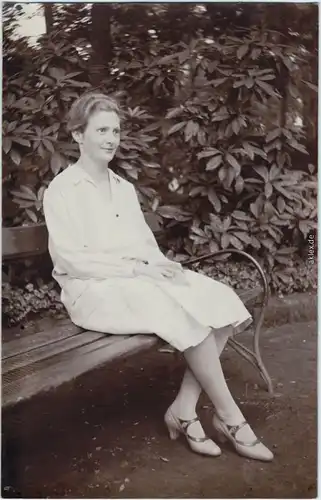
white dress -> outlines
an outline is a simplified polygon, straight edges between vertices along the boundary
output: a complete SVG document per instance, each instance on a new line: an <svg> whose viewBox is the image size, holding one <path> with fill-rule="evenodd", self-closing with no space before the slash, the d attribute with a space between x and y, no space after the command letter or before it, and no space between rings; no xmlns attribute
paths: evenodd
<svg viewBox="0 0 321 500"><path fill-rule="evenodd" d="M203 275L189 270L184 271L187 284L176 284L168 278L160 280L134 274L136 259L145 260L150 264L169 261L160 250L152 232L146 222L133 185L109 170L111 186L112 201L108 201L103 186L98 184L79 166L73 164L56 177L51 183L44 196L44 212L49 234L49 249L54 266L53 275L61 287L61 299L74 323L86 329L112 334L156 334L177 349L182 351L203 341L212 329L218 329L232 325L231 332L236 333L244 329L251 321L251 316L235 292L229 287Z"/></svg>

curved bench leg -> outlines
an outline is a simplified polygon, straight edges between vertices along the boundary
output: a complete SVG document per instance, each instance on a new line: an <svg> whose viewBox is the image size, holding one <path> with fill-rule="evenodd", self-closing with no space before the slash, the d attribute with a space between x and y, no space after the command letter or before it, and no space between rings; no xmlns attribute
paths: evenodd
<svg viewBox="0 0 321 500"><path fill-rule="evenodd" d="M240 355L249 361L259 372L261 377L264 381L266 383L269 394L272 396L274 395L274 390L272 380L266 368L261 356L260 347L259 343L260 339L261 328L263 323L264 317L264 308L265 310L264 303L261 307L260 313L257 322L254 317L254 322L256 322L253 338L253 351L249 349L239 342L234 339L229 339L229 343L233 349L237 351Z"/></svg>
<svg viewBox="0 0 321 500"><path fill-rule="evenodd" d="M255 353L234 339L229 339L228 344L239 354L253 365L259 372L261 377L267 386L267 390L272 397L274 394L273 384L268 372L263 362L259 349L255 348Z"/></svg>
<svg viewBox="0 0 321 500"><path fill-rule="evenodd" d="M265 366L260 352L260 344L259 344L261 328L263 323L264 317L264 309L262 306L255 330L254 334L253 343L254 352L257 364L258 369L262 378L266 382L269 394L272 396L274 395L273 383Z"/></svg>
<svg viewBox="0 0 321 500"><path fill-rule="evenodd" d="M259 340L261 329L263 322L265 309L268 301L269 293L267 278L260 264L250 255L243 251L227 248L229 249L221 250L199 257L190 259L184 263L187 264L192 264L198 262L204 261L210 258L214 258L219 255L228 254L237 254L246 258L253 263L259 273L263 287L263 298L260 313L257 323L254 318L255 329L253 339L253 351L252 351L234 339L229 339L228 341L229 345L243 357L249 361L259 372L266 385L270 395L274 395L272 380L263 362L260 351Z"/></svg>

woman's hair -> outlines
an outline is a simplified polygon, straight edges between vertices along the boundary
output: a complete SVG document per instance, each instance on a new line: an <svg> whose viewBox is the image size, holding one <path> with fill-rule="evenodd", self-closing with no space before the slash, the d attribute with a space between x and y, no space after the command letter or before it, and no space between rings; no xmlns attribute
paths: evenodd
<svg viewBox="0 0 321 500"><path fill-rule="evenodd" d="M114 99L101 93L91 92L83 95L74 101L67 116L67 129L69 132L78 131L84 131L92 114L98 111L113 111L120 117L120 110L118 104Z"/></svg>

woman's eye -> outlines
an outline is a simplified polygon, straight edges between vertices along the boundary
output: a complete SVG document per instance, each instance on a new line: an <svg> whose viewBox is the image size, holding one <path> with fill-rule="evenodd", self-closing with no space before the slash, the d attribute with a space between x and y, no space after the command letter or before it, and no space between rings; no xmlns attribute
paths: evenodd
<svg viewBox="0 0 321 500"><path fill-rule="evenodd" d="M116 128L115 130L114 128L114 134L120 134L120 129Z"/></svg>
<svg viewBox="0 0 321 500"><path fill-rule="evenodd" d="M107 131L107 128L101 128L100 127L99 132L104 133Z"/></svg>

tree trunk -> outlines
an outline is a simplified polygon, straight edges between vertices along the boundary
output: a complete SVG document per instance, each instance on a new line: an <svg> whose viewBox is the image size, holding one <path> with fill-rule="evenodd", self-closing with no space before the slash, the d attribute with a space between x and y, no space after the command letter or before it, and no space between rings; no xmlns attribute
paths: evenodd
<svg viewBox="0 0 321 500"><path fill-rule="evenodd" d="M112 52L111 23L110 19L111 15L111 5L104 3L93 3L91 11L91 36L92 54L90 63L91 77L91 81L94 86L99 86L106 75L109 62L111 61L113 53Z"/></svg>
<svg viewBox="0 0 321 500"><path fill-rule="evenodd" d="M46 28L46 33L47 35L51 33L53 29L54 20L53 15L53 4L51 3L47 3L43 4L45 20Z"/></svg>

